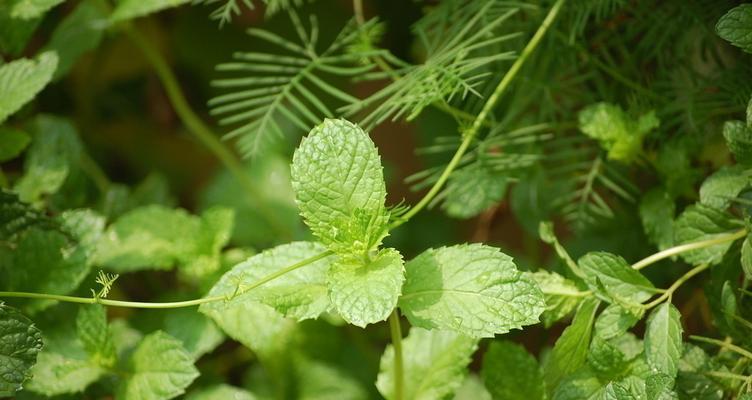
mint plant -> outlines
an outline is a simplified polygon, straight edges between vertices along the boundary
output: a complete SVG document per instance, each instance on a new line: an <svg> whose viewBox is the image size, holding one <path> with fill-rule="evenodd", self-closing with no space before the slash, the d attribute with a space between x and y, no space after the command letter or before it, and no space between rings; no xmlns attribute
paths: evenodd
<svg viewBox="0 0 752 400"><path fill-rule="evenodd" d="M0 397L75 399L444 399L553 400L584 399L752 399L752 290L752 233L750 225L752 142L752 6L728 2L682 2L449 0L401 5L416 15L414 23L394 16L380 3L354 0L346 22L339 13L343 5L320 1L12 0L0 4L0 387ZM415 158L398 160L391 153L419 142ZM404 180L418 195L402 193L397 182L404 170L416 171Z"/></svg>

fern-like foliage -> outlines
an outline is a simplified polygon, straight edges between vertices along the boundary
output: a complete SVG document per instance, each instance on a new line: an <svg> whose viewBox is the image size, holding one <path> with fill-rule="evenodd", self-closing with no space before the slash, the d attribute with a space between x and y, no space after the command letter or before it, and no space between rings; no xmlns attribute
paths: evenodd
<svg viewBox="0 0 752 400"><path fill-rule="evenodd" d="M382 53L378 51L353 51L353 45L359 38L359 32L353 20L347 24L330 44L322 52L318 51L319 30L316 17L310 17L310 28L306 30L298 15L293 11L289 14L301 43L293 42L271 32L258 29L249 29L247 34L277 46L284 54L253 52L239 52L234 54L235 61L216 66L218 71L240 76L215 80L212 85L229 91L210 100L211 114L219 116L221 125L241 124L227 134L227 138L237 138L240 151L246 156L257 154L270 139L281 136L289 128L307 131L327 117L335 117L334 109L328 103L337 101L340 105L356 103L358 99L335 86L332 81L368 72L373 68L371 64L362 64L371 56Z"/></svg>
<svg viewBox="0 0 752 400"><path fill-rule="evenodd" d="M210 13L210 18L218 21L221 26L230 22L233 18L241 13L243 8L254 10L254 5L252 0L194 0L194 3L207 5L217 7ZM271 16L282 10L290 10L305 3L305 0L262 0L266 7L266 17Z"/></svg>
<svg viewBox="0 0 752 400"><path fill-rule="evenodd" d="M343 112L352 115L368 109L368 113L360 120L361 124L368 129L386 120L413 119L427 106L437 102L449 102L458 97L463 98L471 94L481 96L476 89L493 74L484 67L497 62L515 59L512 51L500 51L499 45L513 38L519 34L498 34L498 28L517 12L518 8L505 1L450 1L436 8L413 29L418 37L426 54L424 62L416 65L405 63L391 56L386 56L386 61L392 63L392 68L364 75L362 79L393 79L390 84L363 100L343 108Z"/></svg>

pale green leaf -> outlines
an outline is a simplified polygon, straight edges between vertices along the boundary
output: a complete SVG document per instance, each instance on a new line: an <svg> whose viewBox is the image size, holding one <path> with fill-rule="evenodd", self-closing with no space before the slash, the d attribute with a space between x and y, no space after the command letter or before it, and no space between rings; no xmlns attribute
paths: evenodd
<svg viewBox="0 0 752 400"><path fill-rule="evenodd" d="M496 248L479 244L467 244L428 250L406 264L406 280L400 300L400 308L413 325L428 329L453 330L471 337L490 337L539 322L539 317L545 308L545 301L540 289L534 280L517 270L511 258Z"/></svg>
<svg viewBox="0 0 752 400"><path fill-rule="evenodd" d="M212 273L218 269L221 249L227 243L232 227L233 211L223 208L213 208L205 211L200 217L191 215L181 209L172 209L158 205L151 205L136 209L125 214L109 227L97 250L96 258L97 262L117 272L128 272L143 269L168 269L177 265L179 270L189 276L198 277Z"/></svg>
<svg viewBox="0 0 752 400"><path fill-rule="evenodd" d="M87 387L98 380L106 373L105 369L88 360L73 358L57 352L49 352L45 350L40 353L36 364L31 370L33 377L28 384L28 390L47 396L53 396L83 392Z"/></svg>
<svg viewBox="0 0 752 400"><path fill-rule="evenodd" d="M78 336L91 361L95 364L106 368L111 367L115 364L117 357L116 351L113 340L112 334L107 323L107 318L105 308L99 304L82 306L79 310L76 321Z"/></svg>
<svg viewBox="0 0 752 400"><path fill-rule="evenodd" d="M180 309L170 310L165 317L164 326L164 331L182 342L185 349L196 359L213 350L224 341L225 337L221 331L212 320L190 308L182 308Z"/></svg>
<svg viewBox="0 0 752 400"><path fill-rule="evenodd" d="M491 400L493 399L488 390L478 376L472 373L467 375L461 386L456 391L453 400Z"/></svg>
<svg viewBox="0 0 752 400"><path fill-rule="evenodd" d="M639 213L643 228L649 240L661 250L671 247L674 239L673 222L675 215L675 204L668 192L662 189L653 189L645 194L640 200Z"/></svg>
<svg viewBox="0 0 752 400"><path fill-rule="evenodd" d="M24 175L16 182L15 189L22 201L33 203L37 202L44 196L56 193L64 183L70 172L77 165L82 149L82 145L72 124L67 120L57 117L46 115L41 115L36 118L33 125L32 143L27 153L24 165Z"/></svg>
<svg viewBox="0 0 752 400"><path fill-rule="evenodd" d="M304 357L299 357L294 360L297 373L297 381L298 391L296 399L303 400L338 400L342 399L353 400L364 400L368 399L368 395L363 386L340 367Z"/></svg>
<svg viewBox="0 0 752 400"><path fill-rule="evenodd" d="M144 16L170 8L176 7L190 2L190 0L120 0L112 13L110 17L111 21L117 22Z"/></svg>
<svg viewBox="0 0 752 400"><path fill-rule="evenodd" d="M182 346L180 341L161 331L158 331L144 337L128 360L128 370L125 378L118 387L117 392L118 398L127 399L152 400L167 400L182 394L188 386L199 374L193 364L193 358Z"/></svg>
<svg viewBox="0 0 752 400"><path fill-rule="evenodd" d="M449 396L460 387L467 373L467 368L476 349L478 340L449 331L425 330L414 326L403 342L404 374L404 399L421 400L441 399ZM382 395L389 400L394 400L394 348L388 345L381 359L380 370L376 385Z"/></svg>
<svg viewBox="0 0 752 400"><path fill-rule="evenodd" d="M608 158L628 162L633 161L642 150L642 140L652 130L659 126L659 122L653 111L642 115L638 118L634 118L623 111L619 106L607 103L596 103L579 112L578 117L580 130L588 136L598 141L603 148L608 151Z"/></svg>
<svg viewBox="0 0 752 400"><path fill-rule="evenodd" d="M357 126L345 120L326 119L323 123L314 128L295 151L292 164L292 182L298 204L306 223L323 244L340 254L351 254L359 257L379 245L386 233L387 215L384 207L386 192L381 163L377 150L367 133Z"/></svg>
<svg viewBox="0 0 752 400"><path fill-rule="evenodd" d="M16 158L28 145L30 141L30 136L25 132L8 127L0 126L0 162L4 162Z"/></svg>
<svg viewBox="0 0 752 400"><path fill-rule="evenodd" d="M255 400L256 398L253 394L243 389L224 384L218 384L190 392L186 397L185 400Z"/></svg>
<svg viewBox="0 0 752 400"><path fill-rule="evenodd" d="M311 242L293 242L264 251L235 266L220 279L209 292L208 296L225 296L229 301L209 303L202 306L202 311L220 313L239 304L251 302L265 304L275 309L284 316L299 320L316 318L330 308L327 281L327 273L333 261L331 257L323 259L286 273L252 290L245 290L260 280L285 268L327 251L323 245Z"/></svg>
<svg viewBox="0 0 752 400"><path fill-rule="evenodd" d="M0 66L0 100L0 123L6 120L8 116L16 112L24 105L33 99L51 80L57 66L58 58L54 52L45 52L38 55L34 60L25 59L19 59Z"/></svg>
<svg viewBox="0 0 752 400"><path fill-rule="evenodd" d="M42 18L36 18L28 20L13 18L11 14L15 5L13 1L0 1L0 52L15 56L22 52L26 47L28 42L33 35Z"/></svg>
<svg viewBox="0 0 752 400"><path fill-rule="evenodd" d="M601 400L600 394L603 390L603 385L593 370L588 367L579 370L572 374L565 377L557 387L552 397L552 400Z"/></svg>
<svg viewBox="0 0 752 400"><path fill-rule="evenodd" d="M622 335L639 321L637 317L617 304L611 304L601 312L595 322L595 336L605 339L611 339Z"/></svg>
<svg viewBox="0 0 752 400"><path fill-rule="evenodd" d="M729 11L718 20L716 27L716 31L720 37L748 53L752 53L752 4L742 4Z"/></svg>
<svg viewBox="0 0 752 400"><path fill-rule="evenodd" d="M734 232L742 227L734 221L732 216L721 211L701 204L697 204L687 208L677 219L674 224L675 232L675 244L682 244L713 239ZM681 257L687 262L694 265L705 263L716 264L720 262L723 256L728 250L732 243L729 241L693 250L682 253Z"/></svg>
<svg viewBox="0 0 752 400"><path fill-rule="evenodd" d="M727 167L722 168L714 173L705 180L699 190L701 204L723 210L727 208L733 199L737 197L750 183L750 176L740 165L735 166Z"/></svg>
<svg viewBox="0 0 752 400"><path fill-rule="evenodd" d="M542 371L535 357L528 353L524 347L518 344L506 341L492 342L484 356L481 375L494 400L545 400L545 388Z"/></svg>
<svg viewBox="0 0 752 400"><path fill-rule="evenodd" d="M585 274L585 280L589 287L605 299L610 299L616 296L633 302L640 303L650 298L655 291L652 283L639 272L630 267L628 263L620 256L604 252L590 252L579 259L578 264Z"/></svg>
<svg viewBox="0 0 752 400"><path fill-rule="evenodd" d="M52 8L63 2L65 0L15 0L11 13L12 18L25 19L34 19L42 16Z"/></svg>
<svg viewBox="0 0 752 400"><path fill-rule="evenodd" d="M328 271L327 278L329 289L329 295L332 303L344 320L357 326L364 327L369 324L385 320L396 306L405 277L405 271L402 257L399 252L393 249L383 249L368 262L355 259L340 259L333 263Z"/></svg>
<svg viewBox="0 0 752 400"><path fill-rule="evenodd" d="M0 302L0 396L13 396L15 392L21 389L23 384L31 375L29 371L37 361L37 356L43 345L41 333L30 320L14 308L7 306Z"/></svg>
<svg viewBox="0 0 752 400"><path fill-rule="evenodd" d="M492 170L488 167L484 167L481 163L476 163L452 173L446 186L444 202L441 207L448 215L458 218L472 218L503 199L509 183L504 174Z"/></svg>
<svg viewBox="0 0 752 400"><path fill-rule="evenodd" d="M645 379L645 385L647 400L678 400L678 395L673 390L675 383L675 379L667 375L659 373L652 374Z"/></svg>
<svg viewBox="0 0 752 400"><path fill-rule="evenodd" d="M665 374L671 377L675 377L677 373L679 361L682 355L683 344L682 343L682 328L680 320L681 315L677 309L670 303L663 303L654 309L647 321L645 337L645 353L648 364L652 367L654 371Z"/></svg>
<svg viewBox="0 0 752 400"><path fill-rule="evenodd" d="M589 293L584 291L580 291L574 282L554 272L541 270L534 273L528 273L540 287L545 299L546 310L540 315L545 327L549 327L558 321L566 317L572 313Z"/></svg>
<svg viewBox="0 0 752 400"><path fill-rule="evenodd" d="M727 121L723 127L723 135L730 150L734 155L737 162L746 165L752 164L752 127L741 121Z"/></svg>
<svg viewBox="0 0 752 400"><path fill-rule="evenodd" d="M593 322L595 318L595 313L600 302L592 297L581 304L572 321L557 340L544 367L544 376L548 392L553 393L563 378L575 371L585 364L593 327Z"/></svg>
<svg viewBox="0 0 752 400"><path fill-rule="evenodd" d="M60 59L54 75L54 80L66 74L75 63L80 56L96 47L100 42L106 26L103 22L106 20L106 6L96 1L81 1L74 11L67 15L63 21L55 28L49 41L43 50L54 50Z"/></svg>

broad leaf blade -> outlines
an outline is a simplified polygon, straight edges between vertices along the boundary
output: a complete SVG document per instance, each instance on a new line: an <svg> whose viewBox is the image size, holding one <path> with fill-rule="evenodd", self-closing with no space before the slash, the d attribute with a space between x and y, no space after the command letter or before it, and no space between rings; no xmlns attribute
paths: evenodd
<svg viewBox="0 0 752 400"><path fill-rule="evenodd" d="M55 52L43 52L35 60L21 59L0 66L0 91L3 95L0 99L0 123L6 120L8 116L16 112L24 105L33 99L51 80L57 66L58 58Z"/></svg>
<svg viewBox="0 0 752 400"><path fill-rule="evenodd" d="M37 361L37 356L43 346L41 332L34 326L33 322L23 315L16 309L0 303L0 396L13 396L15 392L21 389L22 385L30 376L29 370Z"/></svg>
<svg viewBox="0 0 752 400"><path fill-rule="evenodd" d="M481 372L482 377L494 400L545 400L545 388L542 371L535 357L528 353L521 345L506 341L492 342L484 357Z"/></svg>
<svg viewBox="0 0 752 400"><path fill-rule="evenodd" d="M478 244L469 244L428 250L406 264L406 280L399 306L414 326L430 329L448 329L473 337L489 337L528 325L537 323L545 307L543 295L534 280L517 270L512 258L492 247Z"/></svg>
<svg viewBox="0 0 752 400"><path fill-rule="evenodd" d="M681 357L683 348L682 339L682 328L680 320L681 315L677 309L670 303L663 303L653 311L648 319L645 336L645 354L649 365L656 371L667 375L671 377L675 377L678 370L678 364Z"/></svg>
<svg viewBox="0 0 752 400"><path fill-rule="evenodd" d="M696 204L687 208L678 218L675 223L675 244L681 244L714 239L720 236L732 233L742 227L733 220L731 216L717 209L700 204ZM723 256L728 250L732 243L728 241L722 243L681 253L681 257L687 262L694 265L705 263L716 264L720 262Z"/></svg>

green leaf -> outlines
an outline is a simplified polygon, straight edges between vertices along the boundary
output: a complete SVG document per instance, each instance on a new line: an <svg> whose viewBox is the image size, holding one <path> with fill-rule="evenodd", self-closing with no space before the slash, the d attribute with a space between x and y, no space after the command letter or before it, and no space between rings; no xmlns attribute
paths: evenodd
<svg viewBox="0 0 752 400"><path fill-rule="evenodd" d="M471 355L477 350L477 339L472 338L449 331L425 330L414 326L403 342L404 374L404 399L423 400L441 399L449 396L460 387L467 372L467 367L471 360ZM394 348L388 345L381 359L380 370L376 385L380 393L388 400L394 399Z"/></svg>
<svg viewBox="0 0 752 400"><path fill-rule="evenodd" d="M652 189L642 197L639 207L639 213L643 228L649 240L661 250L671 247L674 239L674 234L673 221L675 217L675 204L668 192L662 189Z"/></svg>
<svg viewBox="0 0 752 400"><path fill-rule="evenodd" d="M544 376L548 392L553 393L563 378L575 371L585 364L595 317L595 313L600 302L594 298L589 298L581 304L571 323L558 338L544 367Z"/></svg>
<svg viewBox="0 0 752 400"><path fill-rule="evenodd" d="M742 268L747 278L748 279L752 280L752 244L750 241L750 236L748 235L745 239L742 245L741 252L741 262Z"/></svg>
<svg viewBox="0 0 752 400"><path fill-rule="evenodd" d="M37 227L50 230L58 229L60 224L56 221L42 213L34 209L28 204L20 201L17 194L4 190L0 190L0 240L10 242L15 240L17 236L32 227Z"/></svg>
<svg viewBox="0 0 752 400"><path fill-rule="evenodd" d="M539 322L539 317L545 308L545 301L540 289L534 280L517 270L511 258L496 248L479 244L470 244L427 250L406 264L406 280L399 306L412 325L428 329L453 330L471 337L490 337Z"/></svg>
<svg viewBox="0 0 752 400"><path fill-rule="evenodd" d="M33 378L27 385L30 391L48 396L56 396L66 394L81 393L90 385L100 379L107 371L89 360L70 357L57 352L53 352L45 350L38 355L37 363L32 369Z"/></svg>
<svg viewBox="0 0 752 400"><path fill-rule="evenodd" d="M106 311L104 307L97 304L92 305L82 306L79 310L76 321L78 336L90 358L94 363L103 367L111 367L115 364L117 356L111 332L107 323Z"/></svg>
<svg viewBox="0 0 752 400"><path fill-rule="evenodd" d="M15 0L12 10L11 15L13 18L24 19L31 19L41 17L52 8L63 2L65 0Z"/></svg>
<svg viewBox="0 0 752 400"><path fill-rule="evenodd" d="M31 139L29 135L25 132L8 127L0 126L0 162L3 162L11 160L17 157L28 145Z"/></svg>
<svg viewBox="0 0 752 400"><path fill-rule="evenodd" d="M752 164L752 127L741 121L727 121L723 127L723 135L730 150L734 155L737 162L741 164L748 165Z"/></svg>
<svg viewBox="0 0 752 400"><path fill-rule="evenodd" d="M118 398L129 399L154 400L163 400L170 399L184 393L185 389L199 374L193 364L193 358L182 346L180 341L161 331L157 331L147 336L141 341L128 360L128 369L126 377L119 385L117 391Z"/></svg>
<svg viewBox="0 0 752 400"><path fill-rule="evenodd" d="M708 240L731 233L741 227L735 223L731 216L719 210L700 204L689 206L674 223L675 231L675 243L680 244ZM732 243L731 241L681 253L681 257L688 263L695 265L705 263L713 265L719 263L724 255L728 250Z"/></svg>
<svg viewBox="0 0 752 400"><path fill-rule="evenodd" d="M369 324L385 320L396 306L405 277L405 271L402 257L399 252L393 249L383 249L374 258L366 262L353 259L340 259L333 263L327 274L327 280L331 302L345 321L360 327L364 327Z"/></svg>
<svg viewBox="0 0 752 400"><path fill-rule="evenodd" d="M231 210L217 207L207 210L199 217L191 215L181 209L172 209L159 205L151 205L136 209L125 214L109 227L97 250L96 258L98 262L118 272L129 272L148 268L157 269L168 269L177 265L181 273L191 277L199 277L212 273L219 268L220 252L229 239L232 226L233 215Z"/></svg>
<svg viewBox="0 0 752 400"><path fill-rule="evenodd" d="M458 218L472 218L503 199L507 189L508 182L504 174L494 171L480 163L476 163L452 173L448 181L445 192L446 197L441 207L450 216Z"/></svg>
<svg viewBox="0 0 752 400"><path fill-rule="evenodd" d="M615 304L611 304L602 311L595 322L595 336L604 339L611 339L622 335L626 332L640 320L634 315L620 306Z"/></svg>
<svg viewBox="0 0 752 400"><path fill-rule="evenodd" d="M493 399L490 393L478 376L472 373L467 375L461 386L456 391L453 400L491 400Z"/></svg>
<svg viewBox="0 0 752 400"><path fill-rule="evenodd" d="M185 400L256 400L255 396L246 390L225 384L217 384L197 390L191 392L186 396Z"/></svg>
<svg viewBox="0 0 752 400"><path fill-rule="evenodd" d="M55 52L43 52L33 60L22 58L0 66L0 93L4 93L0 100L0 124L11 115L16 112L24 105L33 99L50 81L57 66L58 58Z"/></svg>
<svg viewBox="0 0 752 400"><path fill-rule="evenodd" d="M734 198L735 198L749 185L750 181L749 177L741 166L737 165L736 166L726 167L722 168L714 173L705 180L700 188L700 203L712 207L722 210L726 209Z"/></svg>
<svg viewBox="0 0 752 400"><path fill-rule="evenodd" d="M171 310L165 315L164 328L165 332L170 335L181 341L185 349L196 359L213 350L223 342L225 338L222 332L212 320L190 308L182 308L180 309Z"/></svg>
<svg viewBox="0 0 752 400"><path fill-rule="evenodd" d="M673 377L659 373L648 376L645 380L647 400L678 400L678 395L672 390L675 384L675 380Z"/></svg>
<svg viewBox="0 0 752 400"><path fill-rule="evenodd" d="M604 252L590 252L578 260L578 264L586 275L585 280L589 287L605 299L611 299L615 297L637 303L647 300L655 293L653 284L639 272L630 267L622 257Z"/></svg>
<svg viewBox="0 0 752 400"><path fill-rule="evenodd" d="M528 353L522 345L506 341L497 341L491 343L483 359L483 365L481 371L481 375L494 400L545 400L545 388L542 371L535 357Z"/></svg>
<svg viewBox="0 0 752 400"><path fill-rule="evenodd" d="M41 21L41 18L26 20L14 18L11 14L15 5L14 1L2 1L0 4L0 52L15 56L22 52Z"/></svg>
<svg viewBox="0 0 752 400"><path fill-rule="evenodd" d="M552 397L553 400L600 400L599 395L603 389L603 385L593 370L588 367L580 369L571 375L565 376L556 389Z"/></svg>
<svg viewBox="0 0 752 400"><path fill-rule="evenodd" d="M608 151L608 158L628 162L633 161L642 150L642 140L652 130L659 126L659 121L652 110L636 119L628 115L619 106L607 103L597 103L586 108L578 113L579 129L588 136L598 141L604 149Z"/></svg>
<svg viewBox="0 0 752 400"><path fill-rule="evenodd" d="M303 357L296 357L294 364L296 369L298 392L296 398L302 400L337 400L341 399L356 400L365 400L369 398L362 385L352 377L343 368L323 362Z"/></svg>
<svg viewBox="0 0 752 400"><path fill-rule="evenodd" d="M176 7L190 2L190 0L120 0L110 17L111 22L117 22L144 16L170 8Z"/></svg>
<svg viewBox="0 0 752 400"><path fill-rule="evenodd" d="M37 361L37 356L43 345L41 333L30 320L14 308L7 306L0 302L0 396L13 396L15 392L21 389L23 384L31 375L29 371Z"/></svg>
<svg viewBox="0 0 752 400"><path fill-rule="evenodd" d="M264 251L235 266L220 279L209 292L208 296L225 296L229 301L208 303L201 306L203 312L213 311L219 313L238 304L252 302L265 304L273 308L286 317L301 320L316 318L330 308L327 281L327 273L332 263L332 258L326 258L294 270L251 290L244 290L262 279L285 268L326 251L325 247L318 243L306 242L294 242Z"/></svg>
<svg viewBox="0 0 752 400"><path fill-rule="evenodd" d="M100 1L81 1L76 8L55 28L49 41L43 49L55 51L59 58L59 63L52 79L57 79L66 74L75 63L80 56L97 47L101 40L105 27L102 21L107 18L106 9Z"/></svg>
<svg viewBox="0 0 752 400"><path fill-rule="evenodd" d="M720 37L748 53L752 53L752 4L742 4L729 11L719 19L716 25L716 31Z"/></svg>
<svg viewBox="0 0 752 400"><path fill-rule="evenodd" d="M571 314L588 294L588 292L580 291L576 284L572 281L554 272L541 270L534 273L527 273L530 277L534 279L539 286L544 296L546 308L540 316L546 328Z"/></svg>
<svg viewBox="0 0 752 400"><path fill-rule="evenodd" d="M323 123L313 129L294 153L291 174L296 200L306 223L322 243L337 253L359 257L377 247L385 235L388 216L384 206L386 191L380 158L376 148L366 132L346 120L326 119Z"/></svg>
<svg viewBox="0 0 752 400"><path fill-rule="evenodd" d="M19 195L20 199L25 202L36 203L44 196L56 193L64 183L70 172L78 163L82 150L82 146L75 129L70 122L62 118L46 115L41 115L34 120L32 143L27 153L24 165L24 175L16 183L15 190Z"/></svg>
<svg viewBox="0 0 752 400"><path fill-rule="evenodd" d="M646 328L645 339L645 354L649 365L656 371L667 375L671 377L675 377L677 373L679 359L681 358L683 346L682 341L682 328L680 320L681 315L677 309L670 303L664 303L655 308L648 319Z"/></svg>

